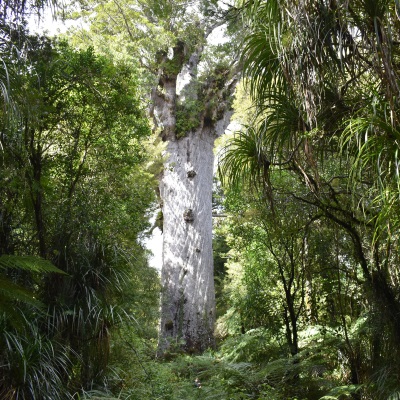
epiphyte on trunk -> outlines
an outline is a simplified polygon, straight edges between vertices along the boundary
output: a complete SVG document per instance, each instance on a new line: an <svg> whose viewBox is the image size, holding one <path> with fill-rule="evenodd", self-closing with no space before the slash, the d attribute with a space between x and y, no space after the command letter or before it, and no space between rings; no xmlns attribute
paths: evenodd
<svg viewBox="0 0 400 400"><path fill-rule="evenodd" d="M194 219L194 214L192 209L189 208L185 210L183 214L183 217L186 222L192 222Z"/></svg>

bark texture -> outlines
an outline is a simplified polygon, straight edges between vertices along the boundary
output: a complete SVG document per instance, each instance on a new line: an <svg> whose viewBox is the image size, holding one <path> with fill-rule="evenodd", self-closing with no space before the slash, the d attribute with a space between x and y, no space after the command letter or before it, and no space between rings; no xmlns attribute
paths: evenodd
<svg viewBox="0 0 400 400"><path fill-rule="evenodd" d="M169 156L160 188L163 204L163 244L162 295L160 333L160 351L166 349L171 341L183 345L186 351L200 351L213 345L213 330L215 315L212 242L212 201L213 157L214 134L209 130L201 132L195 132L182 139L169 142L167 147Z"/></svg>
<svg viewBox="0 0 400 400"><path fill-rule="evenodd" d="M228 98L235 87L232 83L219 91L213 90L213 100L207 96L207 91L215 82L210 80L201 90L204 94L204 110L199 115L199 126L179 138L175 132L177 103L180 99L177 95L178 76L160 72L159 86L153 93L154 120L161 130L160 135L167 143L167 151L163 174L160 184L163 218L163 263L161 277L162 287L158 353L161 355L173 345L191 353L200 352L214 345L215 304L212 241L212 198L214 157L213 153L214 141L226 129L231 115ZM195 77L199 53L190 56L187 64L181 66L180 70L187 76ZM210 115L208 103L219 104ZM182 58L176 48L172 62ZM196 94L192 93L192 97L182 101L197 100Z"/></svg>

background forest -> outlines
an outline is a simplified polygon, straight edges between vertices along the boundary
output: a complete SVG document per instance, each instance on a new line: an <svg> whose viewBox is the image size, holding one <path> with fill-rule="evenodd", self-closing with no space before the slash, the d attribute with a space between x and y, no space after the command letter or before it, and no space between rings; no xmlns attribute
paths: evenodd
<svg viewBox="0 0 400 400"><path fill-rule="evenodd" d="M399 289L400 171L400 3L396 0L299 0L256 0L227 3L215 1L91 0L70 3L6 0L0 4L0 394L1 400L136 399L381 400L400 400L400 294ZM161 222L160 212L153 227L149 219L159 207L158 182L162 171L164 145L150 99L158 79L177 76L181 66L199 63L199 72L176 107L174 126L178 141L196 129L200 119L215 123L226 108L232 108L235 131L220 137L216 147L218 172L214 178L213 211L214 278L216 291L216 346L200 354L184 351L179 342L157 358L160 280L158 271L150 267L144 241ZM83 24L55 37L30 33L26 27L28 18L47 9ZM207 41L207 36L223 25L224 40ZM179 66L173 52L185 48ZM197 62L189 55L200 54Z"/></svg>

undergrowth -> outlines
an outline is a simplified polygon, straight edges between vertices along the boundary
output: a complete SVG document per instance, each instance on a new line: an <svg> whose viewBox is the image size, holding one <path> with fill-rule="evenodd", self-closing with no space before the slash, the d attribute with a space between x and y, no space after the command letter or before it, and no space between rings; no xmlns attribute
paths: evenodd
<svg viewBox="0 0 400 400"><path fill-rule="evenodd" d="M228 400L356 400L390 400L397 399L398 391L392 389L381 397L373 383L352 384L349 378L349 368L344 339L340 331L316 326L301 332L301 351L295 356L289 356L286 347L281 342L279 337L275 337L266 329L254 329L244 334L229 337L222 342L217 350L198 355L174 354L163 360L154 359L155 342L150 346L142 341L125 344L125 350L118 354L119 365L110 371L109 390L87 392L75 399L186 400L207 400L211 399Z"/></svg>

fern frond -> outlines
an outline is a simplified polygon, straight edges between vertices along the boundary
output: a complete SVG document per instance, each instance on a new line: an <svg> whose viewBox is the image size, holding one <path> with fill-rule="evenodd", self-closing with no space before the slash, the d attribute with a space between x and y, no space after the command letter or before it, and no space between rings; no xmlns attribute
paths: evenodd
<svg viewBox="0 0 400 400"><path fill-rule="evenodd" d="M52 272L56 273L65 274L65 272L61 270L56 267L49 261L39 257L33 256L2 255L0 258L0 269L18 269L26 271L41 273L48 273Z"/></svg>
<svg viewBox="0 0 400 400"><path fill-rule="evenodd" d="M365 385L357 385L351 384L353 385L347 385L336 387L330 390L328 394L320 398L319 400L333 400L350 399L354 398L353 395L360 391L364 386Z"/></svg>
<svg viewBox="0 0 400 400"><path fill-rule="evenodd" d="M43 305L40 301L36 299L34 293L30 290L16 283L4 274L7 269L27 271L35 273L54 273L65 274L64 272L57 268L50 262L39 257L31 256L1 255L0 258L0 311L7 314L12 321L16 313L14 306L14 302L20 302L38 308L42 307Z"/></svg>
<svg viewBox="0 0 400 400"><path fill-rule="evenodd" d="M12 311L13 311L14 307L10 303L17 301L36 307L41 307L43 304L35 298L32 292L25 288L15 283L10 279L6 277L0 275L0 311L6 312L7 314ZM9 304L9 306L6 305Z"/></svg>

